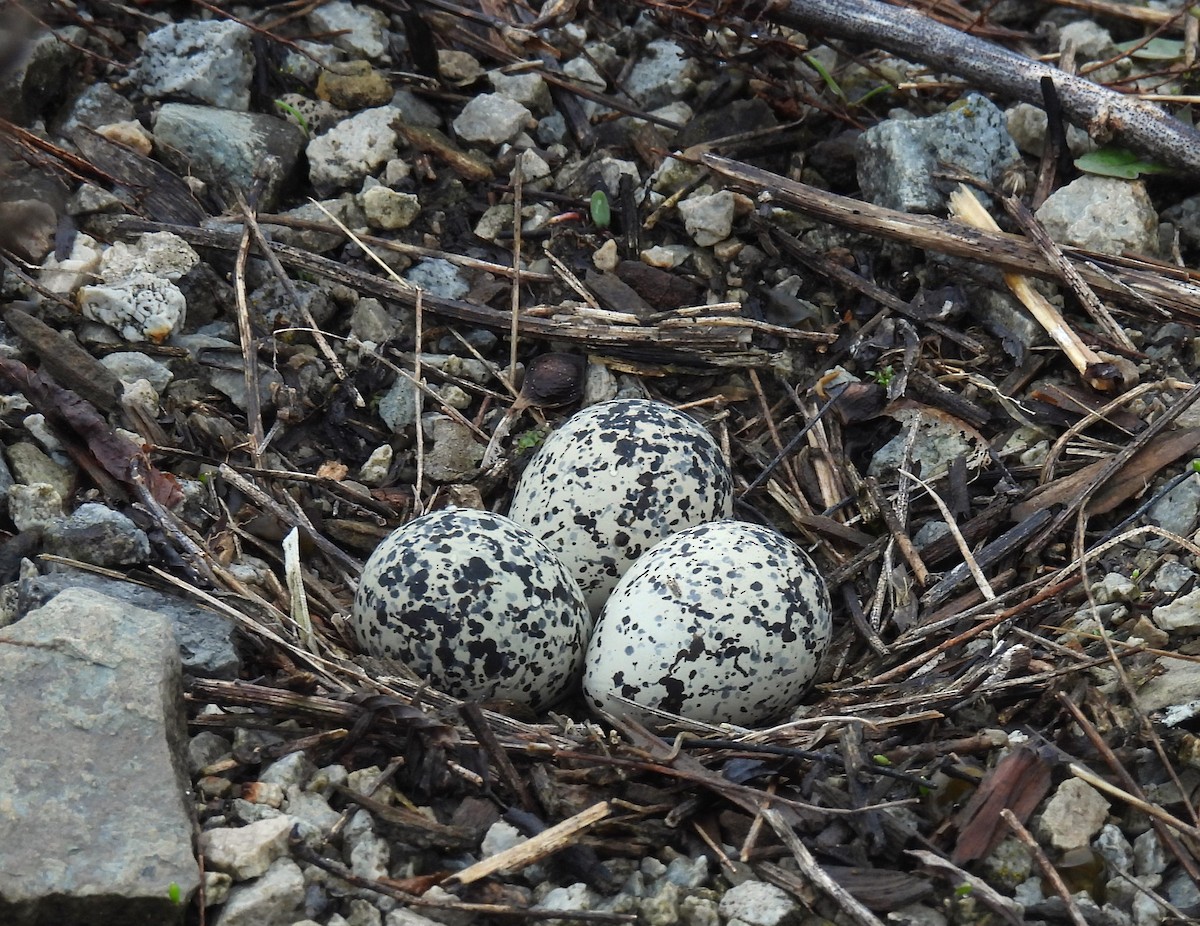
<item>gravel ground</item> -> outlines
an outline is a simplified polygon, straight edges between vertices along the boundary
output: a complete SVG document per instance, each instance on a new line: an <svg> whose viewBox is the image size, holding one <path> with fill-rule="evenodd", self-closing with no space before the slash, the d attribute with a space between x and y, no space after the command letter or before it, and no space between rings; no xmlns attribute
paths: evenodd
<svg viewBox="0 0 1200 926"><path fill-rule="evenodd" d="M1193 172L1106 145L1101 124L1056 126L1041 107L896 53L886 29L845 41L768 11L624 4L522 6L332 2L264 7L22 1L4 8L2 253L0 603L0 726L10 747L0 759L0 919L17 923L405 924L575 920L659 924L974 923L1160 924L1200 917L1196 738L1200 478L1196 477L1200 203ZM682 409L707 431L729 476L733 516L796 540L832 597L832 639L805 702L754 724L691 716L659 732L594 714L577 690L541 716L500 696L466 707L392 660L364 656L347 617L366 558L394 528L449 505L505 512L536 451L576 409L645 397ZM1186 115L1196 46L1169 3L1085 12L1052 3L943 4L942 21ZM967 232L949 194L966 178L1009 238ZM663 450L665 488L684 439ZM564 455L578 465L597 449L584 440ZM784 688L761 671L747 685Z"/></svg>

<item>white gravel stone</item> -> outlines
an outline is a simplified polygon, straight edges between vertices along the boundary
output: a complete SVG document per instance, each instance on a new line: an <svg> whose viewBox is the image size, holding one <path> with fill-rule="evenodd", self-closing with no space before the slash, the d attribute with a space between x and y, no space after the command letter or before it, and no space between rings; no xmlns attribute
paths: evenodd
<svg viewBox="0 0 1200 926"><path fill-rule="evenodd" d="M279 858L259 879L233 887L217 922L219 926L290 926L300 917L304 896L304 878L299 866L289 858Z"/></svg>
<svg viewBox="0 0 1200 926"><path fill-rule="evenodd" d="M736 202L733 192L726 190L722 190L709 195L693 196L679 203L678 210L685 223L686 230L693 238L697 245L704 247L710 246L730 236L736 207Z"/></svg>
<svg viewBox="0 0 1200 926"><path fill-rule="evenodd" d="M1200 627L1200 587L1187 594L1179 597L1166 604L1154 607L1152 611L1152 618L1157 626L1166 631L1189 629Z"/></svg>
<svg viewBox="0 0 1200 926"><path fill-rule="evenodd" d="M372 227L387 230L394 230L408 227L417 217L421 209L419 198L411 193L399 192L378 184L366 190L359 196L359 201L368 222Z"/></svg>
<svg viewBox="0 0 1200 926"><path fill-rule="evenodd" d="M197 21L188 20L159 28L147 37L135 72L144 94L154 98L182 98L227 109L247 111L250 101L249 87L252 75L251 30L230 20Z"/></svg>
<svg viewBox="0 0 1200 926"><path fill-rule="evenodd" d="M1038 821L1038 830L1054 847L1064 851L1087 846L1104 825L1109 811L1108 801L1094 788L1077 778L1070 778L1063 782L1049 800Z"/></svg>
<svg viewBox="0 0 1200 926"><path fill-rule="evenodd" d="M94 238L82 232L76 235L69 255L61 261L52 253L47 256L38 273L38 282L51 292L57 294L73 294L85 283L91 280L99 271L103 248Z"/></svg>
<svg viewBox="0 0 1200 926"><path fill-rule="evenodd" d="M210 868L228 873L237 881L255 878L265 873L287 850L288 836L295 822L291 816L281 815L241 827L212 829L201 833L199 840L200 850Z"/></svg>
<svg viewBox="0 0 1200 926"><path fill-rule="evenodd" d="M540 73L532 72L507 75L501 71L495 70L488 73L488 78L495 92L524 106L532 112L544 115L550 111L552 103L548 85Z"/></svg>
<svg viewBox="0 0 1200 926"><path fill-rule="evenodd" d="M169 280L146 273L137 273L116 283L80 287L78 300L82 314L87 318L115 329L125 340L136 343L148 340L160 344L181 327L186 315L186 299L181 291Z"/></svg>
<svg viewBox="0 0 1200 926"><path fill-rule="evenodd" d="M63 516L63 499L59 492L52 486L46 483L18 484L9 486L7 500L9 515L20 532L37 527L45 527Z"/></svg>
<svg viewBox="0 0 1200 926"><path fill-rule="evenodd" d="M397 156L397 134L391 123L400 116L400 110L388 105L365 110L336 124L328 131L309 142L306 150L309 161L309 176L315 187L326 192L360 184L364 178Z"/></svg>
<svg viewBox="0 0 1200 926"><path fill-rule="evenodd" d="M1116 255L1126 250L1152 255L1158 251L1158 215L1143 183L1093 175L1084 175L1051 194L1037 211L1036 215L1056 242Z"/></svg>
<svg viewBox="0 0 1200 926"><path fill-rule="evenodd" d="M334 45L358 58L379 59L388 51L386 29L389 21L384 13L371 7L336 0L319 6L308 15L308 22L315 32L343 32L332 40Z"/></svg>
<svg viewBox="0 0 1200 926"><path fill-rule="evenodd" d="M800 910L798 902L785 891L774 885L758 881L746 881L729 890L720 900L719 911L722 918L730 922L737 920L750 926L783 926L797 917Z"/></svg>
<svg viewBox="0 0 1200 926"><path fill-rule="evenodd" d="M497 93L474 95L453 123L454 130L462 139L468 142L495 146L511 140L526 128L532 128L535 124L530 112L525 106Z"/></svg>

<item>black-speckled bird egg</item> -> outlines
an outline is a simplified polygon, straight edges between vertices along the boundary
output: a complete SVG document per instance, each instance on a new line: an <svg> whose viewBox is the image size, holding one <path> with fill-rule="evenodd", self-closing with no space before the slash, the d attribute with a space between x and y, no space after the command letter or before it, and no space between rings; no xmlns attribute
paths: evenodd
<svg viewBox="0 0 1200 926"><path fill-rule="evenodd" d="M639 557L664 538L686 528L732 515L732 476L716 442L696 420L662 403L641 399L621 399L595 404L574 415L546 439L520 478L510 508L510 517L525 526L561 558L578 582L594 614L598 614L618 580Z"/></svg>
<svg viewBox="0 0 1200 926"><path fill-rule="evenodd" d="M584 692L590 704L613 715L627 714L654 724L654 716L622 703L615 695L697 721L752 726L779 716L797 705L814 676L831 635L831 606L825 583L812 561L797 544L770 529L730 519L683 530L660 543L634 564L614 590L596 624L585 661Z"/></svg>
<svg viewBox="0 0 1200 926"><path fill-rule="evenodd" d="M368 558L353 605L350 622L361 648L369 654L398 660L448 694L465 699L508 698L540 710L562 697L577 683L593 620L576 582L555 555L520 525L501 515L470 509L445 509L420 517L391 533Z"/></svg>

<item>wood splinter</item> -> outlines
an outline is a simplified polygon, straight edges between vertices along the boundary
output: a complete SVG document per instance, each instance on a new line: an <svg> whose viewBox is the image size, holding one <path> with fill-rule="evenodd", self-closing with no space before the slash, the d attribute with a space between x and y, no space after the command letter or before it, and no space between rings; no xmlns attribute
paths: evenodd
<svg viewBox="0 0 1200 926"><path fill-rule="evenodd" d="M1059 346L1087 384L1098 392L1111 393L1119 391L1125 383L1117 366L1087 346L1067 323L1061 313L1033 287L1028 277L1018 273L1006 272L1002 276L1010 290L1044 328L1055 343ZM952 216L980 230L1000 233L1000 228L972 191L961 185L950 196L950 211Z"/></svg>

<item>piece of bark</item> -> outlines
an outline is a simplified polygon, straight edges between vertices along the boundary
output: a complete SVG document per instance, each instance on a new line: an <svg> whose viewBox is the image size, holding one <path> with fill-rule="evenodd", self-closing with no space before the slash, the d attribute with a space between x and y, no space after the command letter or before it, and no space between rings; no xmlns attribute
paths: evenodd
<svg viewBox="0 0 1200 926"><path fill-rule="evenodd" d="M1000 810L1009 809L1023 824L1049 790L1052 767L1037 751L1026 746L1018 746L1006 756L983 778L972 797L956 818L959 835L951 857L955 864L960 865L986 856L1010 832L1000 815Z"/></svg>
<svg viewBox="0 0 1200 926"><path fill-rule="evenodd" d="M937 22L917 11L872 0L774 0L767 15L774 21L810 32L867 44L965 78L985 90L1039 106L1043 105L1042 77L1051 77L1065 115L1101 144L1113 138L1135 150L1173 166L1193 170L1200 169L1200 132L1150 103L1110 90L1093 82Z"/></svg>
<svg viewBox="0 0 1200 926"><path fill-rule="evenodd" d="M1123 468L1091 497L1086 510L1089 516L1106 513L1144 490L1152 476L1179 458L1191 453L1200 443L1200 428L1183 428L1168 433L1134 454ZM1025 500L1012 507L1012 518L1022 520L1037 511L1077 499L1097 477L1106 465L1108 460L1099 460L1075 472L1034 489Z"/></svg>
<svg viewBox="0 0 1200 926"><path fill-rule="evenodd" d="M75 341L62 335L20 306L32 307L31 303L12 303L4 308L3 320L38 357L42 366L58 383L106 412L113 412L121 407L120 398L123 388L119 378Z"/></svg>

